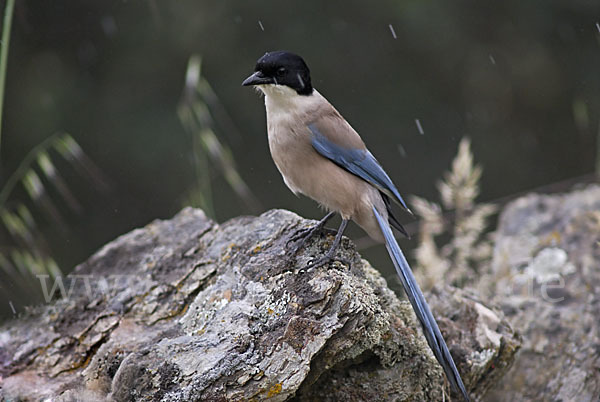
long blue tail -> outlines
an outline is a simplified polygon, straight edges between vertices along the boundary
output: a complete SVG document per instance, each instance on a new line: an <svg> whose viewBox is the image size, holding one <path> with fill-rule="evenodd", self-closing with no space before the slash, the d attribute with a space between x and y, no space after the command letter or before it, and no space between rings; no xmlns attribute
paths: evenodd
<svg viewBox="0 0 600 402"><path fill-rule="evenodd" d="M388 252L393 262L404 289L418 319L422 326L425 337L436 358L442 367L455 392L460 392L466 401L470 401L470 399L450 353L437 324L425 299L414 277L410 267L395 238L388 223L383 219L374 206L373 211L384 236Z"/></svg>

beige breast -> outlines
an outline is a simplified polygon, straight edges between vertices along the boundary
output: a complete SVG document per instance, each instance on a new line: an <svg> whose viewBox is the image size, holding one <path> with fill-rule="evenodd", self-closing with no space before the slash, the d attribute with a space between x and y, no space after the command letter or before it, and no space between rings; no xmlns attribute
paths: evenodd
<svg viewBox="0 0 600 402"><path fill-rule="evenodd" d="M334 142L343 141L350 142L349 147L364 147L364 144L358 135L330 104L319 94L313 97L299 96L294 97L284 92L266 92L268 140L272 157L288 188L296 194L303 194L315 200L329 210L338 212L346 219L353 219L372 237L380 240L381 234L372 215L371 206L382 202L378 192L373 186L320 155L311 144L312 134L307 126L312 123L323 130L331 130L332 126L346 132L331 137ZM320 116L319 120L314 122L315 116Z"/></svg>

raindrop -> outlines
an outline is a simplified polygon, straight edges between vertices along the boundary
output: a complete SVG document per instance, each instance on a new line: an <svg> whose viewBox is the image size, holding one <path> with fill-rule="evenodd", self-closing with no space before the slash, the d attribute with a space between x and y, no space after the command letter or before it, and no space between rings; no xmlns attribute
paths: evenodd
<svg viewBox="0 0 600 402"><path fill-rule="evenodd" d="M494 57L490 54L489 57L490 60L493 65L496 65L496 61Z"/></svg>
<svg viewBox="0 0 600 402"><path fill-rule="evenodd" d="M424 135L424 131L422 127L419 119L415 119L415 122L418 130L421 135Z"/></svg>
<svg viewBox="0 0 600 402"><path fill-rule="evenodd" d="M402 158L406 157L406 151L402 144L398 144L397 147L400 154Z"/></svg>
<svg viewBox="0 0 600 402"><path fill-rule="evenodd" d="M305 86L304 82L302 78L298 72L297 74L297 78L302 88L306 87Z"/></svg>
<svg viewBox="0 0 600 402"><path fill-rule="evenodd" d="M14 315L17 315L17 313L13 304L12 301L9 301L9 304L12 311Z"/></svg>
<svg viewBox="0 0 600 402"><path fill-rule="evenodd" d="M391 32L394 39L397 39L397 36L393 27L392 24L389 24L389 28Z"/></svg>
<svg viewBox="0 0 600 402"><path fill-rule="evenodd" d="M261 21L259 19L258 23L261 30L264 31L264 27Z"/></svg>
<svg viewBox="0 0 600 402"><path fill-rule="evenodd" d="M112 37L116 34L118 30L116 22L114 17L110 15L107 15L101 18L101 25L102 29L106 36L111 37Z"/></svg>
<svg viewBox="0 0 600 402"><path fill-rule="evenodd" d="M597 29L600 33L600 23L598 22L597 21L596 26Z"/></svg>

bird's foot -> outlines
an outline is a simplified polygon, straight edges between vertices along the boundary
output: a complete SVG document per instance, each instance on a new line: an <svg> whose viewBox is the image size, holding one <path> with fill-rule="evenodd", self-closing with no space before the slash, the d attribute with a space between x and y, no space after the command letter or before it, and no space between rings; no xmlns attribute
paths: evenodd
<svg viewBox="0 0 600 402"><path fill-rule="evenodd" d="M318 232L323 228L318 224L313 226L301 229L295 232L293 236L291 236L286 245L291 250L290 254L294 255L303 248L307 241L311 238Z"/></svg>
<svg viewBox="0 0 600 402"><path fill-rule="evenodd" d="M325 255L318 259L309 263L304 269L317 268L330 263L334 259L341 262L346 265L350 266L350 262L344 259L338 258L334 258L337 251L341 244L343 228L341 233L339 230L333 242L333 243Z"/></svg>
<svg viewBox="0 0 600 402"><path fill-rule="evenodd" d="M330 213L315 225L311 227L301 229L295 232L293 236L291 236L286 245L291 248L290 255L296 255L314 235L320 232L324 227L326 223L333 215L333 213Z"/></svg>
<svg viewBox="0 0 600 402"><path fill-rule="evenodd" d="M287 242L287 246L290 250L289 255L294 256L305 246L308 241L322 229L321 225L317 225L310 227L301 229L294 234Z"/></svg>
<svg viewBox="0 0 600 402"><path fill-rule="evenodd" d="M303 271L308 270L312 268L316 268L321 267L330 263L334 261L338 261L347 266L350 266L350 261L343 258L336 258L335 254L337 250L332 247L325 255L317 259L312 261L306 266L302 269Z"/></svg>
<svg viewBox="0 0 600 402"><path fill-rule="evenodd" d="M311 262L305 269L307 269L319 267L329 263L334 257L341 243L342 237L347 224L349 220L343 220L333 242L331 246L325 255L315 261ZM342 261L346 263L346 261Z"/></svg>
<svg viewBox="0 0 600 402"><path fill-rule="evenodd" d="M332 256L326 255L316 260L311 261L306 267L302 268L304 270L308 270L313 268L317 268L326 265L334 259L334 256Z"/></svg>

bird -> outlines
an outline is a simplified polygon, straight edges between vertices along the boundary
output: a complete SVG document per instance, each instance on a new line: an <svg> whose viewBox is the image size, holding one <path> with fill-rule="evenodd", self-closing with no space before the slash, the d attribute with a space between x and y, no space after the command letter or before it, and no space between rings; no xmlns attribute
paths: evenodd
<svg viewBox="0 0 600 402"><path fill-rule="evenodd" d="M393 233L392 227L407 237L406 231L392 210L392 201L412 214L397 188L383 168L367 148L360 136L330 102L312 86L310 70L302 57L288 51L269 51L259 58L251 75L242 82L242 86L253 86L263 94L266 111L268 144L272 158L287 187L296 195L302 194L316 201L329 212L318 223L295 236L296 245L292 251L296 252L336 214L340 215L342 220L331 247L321 258L310 263L309 267L323 266L333 259L349 220L355 221L372 239L385 245L408 298L422 327L425 338L455 392L469 402L469 396L435 319L404 255Z"/></svg>

